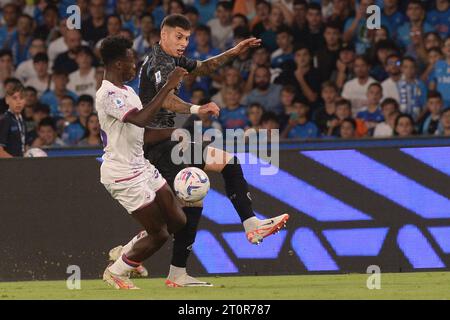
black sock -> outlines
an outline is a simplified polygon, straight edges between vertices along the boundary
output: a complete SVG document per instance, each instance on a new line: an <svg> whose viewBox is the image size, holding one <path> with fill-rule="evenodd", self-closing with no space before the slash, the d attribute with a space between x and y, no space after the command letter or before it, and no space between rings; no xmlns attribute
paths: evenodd
<svg viewBox="0 0 450 320"><path fill-rule="evenodd" d="M244 177L242 169L238 159L235 157L227 164L222 171L222 175L224 179L226 192L234 207L238 213L242 222L247 219L255 216L252 207L248 185Z"/></svg>
<svg viewBox="0 0 450 320"><path fill-rule="evenodd" d="M186 224L181 230L174 234L173 251L172 259L171 264L176 267L185 268L187 263L188 258L192 250L192 246L195 240L197 229L199 223L203 208L201 207L184 207L183 210L185 212L187 220Z"/></svg>

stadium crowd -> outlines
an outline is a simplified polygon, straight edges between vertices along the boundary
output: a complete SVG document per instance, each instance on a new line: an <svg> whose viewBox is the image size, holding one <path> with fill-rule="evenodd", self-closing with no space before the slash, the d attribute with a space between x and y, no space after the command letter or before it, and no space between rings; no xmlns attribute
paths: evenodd
<svg viewBox="0 0 450 320"><path fill-rule="evenodd" d="M203 129L214 128L224 129L251 128L280 129L281 137L288 139L381 137L422 135L450 135L450 8L448 0L422 1L376 0L272 0L242 0L228 1L206 0L73 0L51 1L0 0L0 114L4 114L0 123L0 147L4 146L15 120L18 132L26 131L25 144L32 147L101 146L99 121L95 113L95 91L101 84L104 69L99 60L99 46L106 36L120 34L133 40L136 61L139 68L149 47L158 42L160 23L167 14L178 13L186 15L193 26L191 39L185 55L202 61L220 53L252 35L262 39L262 46L243 54L210 77L186 77L178 93L183 100L198 104L214 101L222 108L219 119L201 118ZM8 95L13 95L20 83L25 87L25 106L7 121ZM366 9L373 3L381 7L381 28L368 29ZM76 4L81 11L81 30L67 28L68 6ZM128 84L138 93L138 76Z"/></svg>

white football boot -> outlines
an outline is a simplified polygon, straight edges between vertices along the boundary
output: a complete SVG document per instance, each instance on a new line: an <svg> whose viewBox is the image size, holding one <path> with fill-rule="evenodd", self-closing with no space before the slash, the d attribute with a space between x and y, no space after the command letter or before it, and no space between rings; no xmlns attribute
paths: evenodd
<svg viewBox="0 0 450 320"><path fill-rule="evenodd" d="M279 232L282 228L286 226L286 223L289 218L289 214L286 213L279 216L273 218L261 220L258 221L255 228L248 231L246 233L247 238L250 243L258 245L263 241L263 239L271 235Z"/></svg>

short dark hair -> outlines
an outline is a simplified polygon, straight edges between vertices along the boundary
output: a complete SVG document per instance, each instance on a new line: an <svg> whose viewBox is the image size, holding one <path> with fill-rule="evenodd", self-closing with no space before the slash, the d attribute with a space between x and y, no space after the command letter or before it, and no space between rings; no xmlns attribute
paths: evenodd
<svg viewBox="0 0 450 320"><path fill-rule="evenodd" d="M61 99L61 100L65 99L69 99L73 102L71 103L75 103L75 100L72 96L68 95L64 95Z"/></svg>
<svg viewBox="0 0 450 320"><path fill-rule="evenodd" d="M100 55L102 60L105 65L109 65L119 59L126 57L127 50L132 48L133 44L130 40L122 36L109 36L103 40L101 46L100 51Z"/></svg>
<svg viewBox="0 0 450 320"><path fill-rule="evenodd" d="M33 87L31 86L27 86L24 88L24 91L34 92L32 93L37 94L37 90Z"/></svg>
<svg viewBox="0 0 450 320"><path fill-rule="evenodd" d="M326 23L324 27L324 30L329 29L334 29L339 31L340 33L341 31L341 27L337 22L333 21L330 21Z"/></svg>
<svg viewBox="0 0 450 320"><path fill-rule="evenodd" d="M341 106L339 105L344 105L348 106L351 111L352 105L350 100L342 98L343 99L338 99L335 103L336 107Z"/></svg>
<svg viewBox="0 0 450 320"><path fill-rule="evenodd" d="M5 79L3 83L5 87L9 84L11 83L14 84L21 84L21 81L18 79L14 77L10 77L6 79Z"/></svg>
<svg viewBox="0 0 450 320"><path fill-rule="evenodd" d="M438 99L442 100L442 96L440 92L435 90L432 90L428 92L427 96L427 100L434 98L438 98Z"/></svg>
<svg viewBox="0 0 450 320"><path fill-rule="evenodd" d="M307 6L307 10L312 10L319 11L321 14L322 9L321 5L318 3L316 3L312 2L314 3L309 3Z"/></svg>
<svg viewBox="0 0 450 320"><path fill-rule="evenodd" d="M287 33L287 34L292 36L293 34L292 29L285 25L281 25L277 30L276 33L277 35L283 33Z"/></svg>
<svg viewBox="0 0 450 320"><path fill-rule="evenodd" d="M378 82L375 82L371 83L368 87L369 90L370 88L376 86L374 87L378 87L382 92L383 90L383 89L380 83Z"/></svg>
<svg viewBox="0 0 450 320"><path fill-rule="evenodd" d="M269 112L264 112L262 116L261 115L260 124L262 124L271 121L273 121L277 123L278 125L280 124L279 120L277 116L274 112L268 111Z"/></svg>
<svg viewBox="0 0 450 320"><path fill-rule="evenodd" d="M420 6L422 10L426 10L425 9L424 5L421 0L409 0L407 6L412 5L418 5Z"/></svg>
<svg viewBox="0 0 450 320"><path fill-rule="evenodd" d="M229 1L219 1L216 6L216 8L222 7L224 9L228 11L232 11L233 9L233 4Z"/></svg>
<svg viewBox="0 0 450 320"><path fill-rule="evenodd" d="M194 6L191 5L186 7L185 14L189 14L187 13L193 14L199 16L199 12L197 8Z"/></svg>
<svg viewBox="0 0 450 320"><path fill-rule="evenodd" d="M9 57L13 58L13 55L11 50L9 49L1 49L0 52L0 58L6 55L11 56Z"/></svg>
<svg viewBox="0 0 450 320"><path fill-rule="evenodd" d="M394 105L396 110L399 110L400 107L398 101L396 99L392 98L387 98L383 100L381 104L381 109L382 109L387 105L392 104Z"/></svg>
<svg viewBox="0 0 450 320"><path fill-rule="evenodd" d="M18 92L24 93L24 87L20 81L18 82L14 82L11 84L13 85L6 89L5 96L11 96Z"/></svg>
<svg viewBox="0 0 450 320"><path fill-rule="evenodd" d="M52 11L56 13L59 19L59 12L58 7L53 4L48 4L50 5L47 5L43 11L43 15L45 15L47 12Z"/></svg>
<svg viewBox="0 0 450 320"><path fill-rule="evenodd" d="M416 60L412 57L410 56L406 56L402 58L401 62L402 64L406 61L410 61L411 62L415 65L416 65Z"/></svg>
<svg viewBox="0 0 450 320"><path fill-rule="evenodd" d="M37 53L33 58L33 63L43 62L47 62L48 64L49 60L48 55L44 52L39 52L41 53Z"/></svg>
<svg viewBox="0 0 450 320"><path fill-rule="evenodd" d="M54 119L50 117L46 117L39 122L38 126L38 130L42 127L50 127L55 131L57 130L56 125Z"/></svg>
<svg viewBox="0 0 450 320"><path fill-rule="evenodd" d="M209 26L205 25L199 25L195 30L196 32L200 31L201 32L205 32L209 35L211 35L211 28Z"/></svg>
<svg viewBox="0 0 450 320"><path fill-rule="evenodd" d="M241 26L237 26L233 31L233 37L236 38L242 39L246 39L250 37L251 33L248 27Z"/></svg>
<svg viewBox="0 0 450 320"><path fill-rule="evenodd" d="M189 30L191 29L191 25L189 21L184 15L178 14L170 14L164 18L161 24L161 30L164 26L173 27L171 28L179 27L183 29L184 30Z"/></svg>
<svg viewBox="0 0 450 320"><path fill-rule="evenodd" d="M350 117L343 119L341 124L342 126L342 123L347 122L351 124L354 130L356 130L357 126L357 124L355 120L356 119L354 119Z"/></svg>
<svg viewBox="0 0 450 320"><path fill-rule="evenodd" d="M50 107L46 104L38 103L33 106L33 113L40 112L44 113L48 115L50 114Z"/></svg>
<svg viewBox="0 0 450 320"><path fill-rule="evenodd" d="M252 102L254 103L250 103L247 109L248 110L252 108L257 108L263 110L264 110L264 108L261 104L257 102Z"/></svg>
<svg viewBox="0 0 450 320"><path fill-rule="evenodd" d="M393 135L396 136L398 136L398 133L396 129L400 120L400 119L405 118L409 119L413 127L413 131L412 134L416 134L414 126L415 124L413 117L409 114L405 113L401 113L399 114L398 114L395 120L394 127Z"/></svg>
<svg viewBox="0 0 450 320"><path fill-rule="evenodd" d="M92 96L85 94L79 96L77 101L76 102L77 106L78 105L82 102L87 102L93 105L94 104L94 100Z"/></svg>

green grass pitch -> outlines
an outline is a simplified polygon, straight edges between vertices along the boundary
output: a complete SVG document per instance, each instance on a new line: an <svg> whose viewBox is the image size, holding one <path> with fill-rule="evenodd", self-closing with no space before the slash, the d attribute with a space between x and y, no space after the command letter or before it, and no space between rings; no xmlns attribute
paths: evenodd
<svg viewBox="0 0 450 320"><path fill-rule="evenodd" d="M381 275L381 289L369 290L366 285L368 274L279 276L219 277L201 278L213 282L214 288L165 288L164 279L136 279L135 283L142 289L133 291L115 290L107 286L100 280L81 280L81 290L68 290L65 281L0 282L0 300L9 299L149 299L177 300L190 299L218 299L222 300L263 299L450 299L450 272L422 272L418 273L393 273Z"/></svg>

